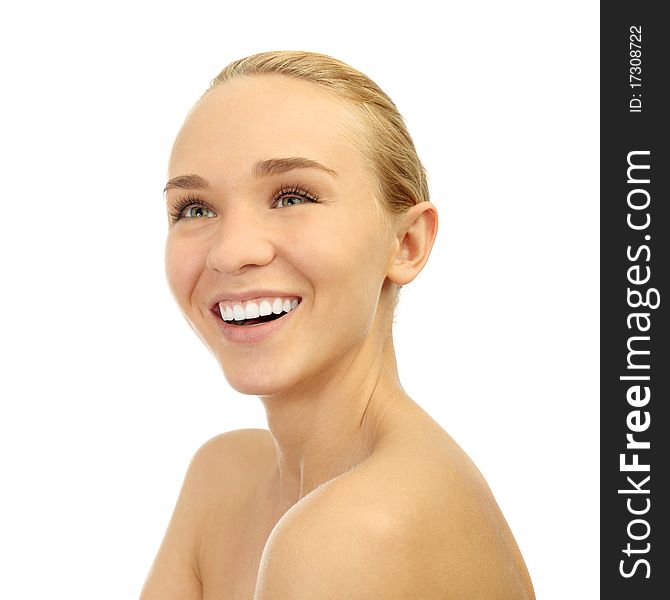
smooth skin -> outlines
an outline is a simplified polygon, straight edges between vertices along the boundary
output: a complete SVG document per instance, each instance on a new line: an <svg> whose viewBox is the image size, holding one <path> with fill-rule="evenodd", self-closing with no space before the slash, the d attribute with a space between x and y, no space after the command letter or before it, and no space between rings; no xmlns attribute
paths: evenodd
<svg viewBox="0 0 670 600"><path fill-rule="evenodd" d="M394 218L381 211L372 174L356 142L366 132L348 105L315 84L274 75L232 80L206 94L189 114L174 144L167 177L195 174L209 182L189 189L167 186L167 211L176 213L184 197L195 201L170 222L166 250L166 269L170 287L185 317L219 362L229 384L241 393L258 396L266 408L268 429L231 431L207 442L193 457L164 540L144 586L141 600L259 600L534 599L528 572L509 528L481 474L449 435L406 394L399 382L391 332L394 299L392 284L405 285L416 277L428 259L437 231L437 211L431 202L422 202ZM251 345L226 340L211 304L224 293L267 288L302 298L288 324L267 339ZM319 163L276 173L258 172L259 161L300 157ZM291 190L308 190L313 202Z"/></svg>

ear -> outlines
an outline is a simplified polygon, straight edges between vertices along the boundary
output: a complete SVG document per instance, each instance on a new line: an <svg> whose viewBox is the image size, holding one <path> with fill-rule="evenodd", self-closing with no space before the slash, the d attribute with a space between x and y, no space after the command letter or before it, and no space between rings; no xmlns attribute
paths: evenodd
<svg viewBox="0 0 670 600"><path fill-rule="evenodd" d="M396 248L390 259L387 271L387 278L397 285L404 285L412 281L423 268L428 259L437 233L438 219L436 207L430 202L425 201L417 204L404 213L399 217L395 228L396 236Z"/></svg>

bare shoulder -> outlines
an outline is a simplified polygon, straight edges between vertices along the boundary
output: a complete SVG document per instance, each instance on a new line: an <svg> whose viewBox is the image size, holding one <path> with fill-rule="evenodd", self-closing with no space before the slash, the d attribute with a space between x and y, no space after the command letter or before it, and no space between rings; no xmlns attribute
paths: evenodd
<svg viewBox="0 0 670 600"><path fill-rule="evenodd" d="M189 471L206 474L209 479L221 476L227 479L232 475L248 473L250 467L261 466L267 463L268 457L274 455L274 446L269 431L265 429L241 429L223 433L212 438L203 444L197 451L192 459Z"/></svg>
<svg viewBox="0 0 670 600"><path fill-rule="evenodd" d="M274 455L274 447L269 432L263 429L239 429L220 434L205 442L195 453L190 462L183 484L181 494L186 496L194 512L205 519L211 504L222 508L221 503L233 504L238 501L245 500L248 492L257 482L259 477L267 466L269 458Z"/></svg>
<svg viewBox="0 0 670 600"><path fill-rule="evenodd" d="M256 600L274 597L332 597L365 598L468 599L473 598L529 600L534 597L528 573L513 537L483 477L449 435L428 431L428 435L417 438L408 437L387 445L355 469L321 486L287 513L272 533L262 559Z"/></svg>
<svg viewBox="0 0 670 600"><path fill-rule="evenodd" d="M272 531L264 548L258 571L254 600L271 600L277 598L289 598L299 600L347 598L351 600L377 599L394 600L425 597L416 594L416 578L412 570L406 568L412 553L405 536L390 514L378 509L368 510L362 502L349 504L357 497L345 490L344 479L339 478L313 491L285 513Z"/></svg>
<svg viewBox="0 0 670 600"><path fill-rule="evenodd" d="M203 532L213 513L233 513L235 508L245 501L249 490L257 479L270 454L272 441L267 430L257 429L244 429L221 434L204 443L196 452L190 462L170 521L158 552L145 582L141 596L142 600L150 600L154 598L182 600L202 598L202 581L199 558Z"/></svg>

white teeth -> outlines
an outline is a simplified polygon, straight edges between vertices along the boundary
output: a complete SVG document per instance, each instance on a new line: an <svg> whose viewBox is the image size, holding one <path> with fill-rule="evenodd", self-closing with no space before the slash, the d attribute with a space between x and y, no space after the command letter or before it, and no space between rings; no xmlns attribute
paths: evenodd
<svg viewBox="0 0 670 600"><path fill-rule="evenodd" d="M244 320L245 318L245 311L241 305L236 303L233 307L233 315L235 320Z"/></svg>
<svg viewBox="0 0 670 600"><path fill-rule="evenodd" d="M259 312L260 316L266 316L271 314L272 312L272 307L269 301L265 300L264 300L260 302Z"/></svg>
<svg viewBox="0 0 670 600"><path fill-rule="evenodd" d="M259 317L259 309L257 304L253 302L248 302L245 308L245 315L247 319L250 319Z"/></svg>
<svg viewBox="0 0 670 600"><path fill-rule="evenodd" d="M272 312L275 314L280 314L283 310L283 303L281 298L276 298L273 303L272 308Z"/></svg>
<svg viewBox="0 0 670 600"><path fill-rule="evenodd" d="M300 302L298 298L284 298L278 297L273 299L269 298L241 303L232 303L224 301L219 303L219 311L224 321L243 321L249 319L253 319L264 316L268 316L272 314L279 315L290 312L296 308Z"/></svg>

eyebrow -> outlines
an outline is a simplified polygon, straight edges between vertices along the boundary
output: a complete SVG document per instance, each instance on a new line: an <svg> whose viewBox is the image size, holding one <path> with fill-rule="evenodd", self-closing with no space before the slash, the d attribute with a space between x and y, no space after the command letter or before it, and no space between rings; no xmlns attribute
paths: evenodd
<svg viewBox="0 0 670 600"><path fill-rule="evenodd" d="M252 168L252 173L258 177L275 175L296 169L303 169L308 168L321 170L333 176L337 177L338 175L335 171L314 160L303 157L290 157L288 158L278 158L258 161ZM204 178L196 174L190 174L186 175L180 175L169 179L163 191L164 193L170 189L211 189L210 183Z"/></svg>
<svg viewBox="0 0 670 600"><path fill-rule="evenodd" d="M167 183L163 191L164 193L170 189L212 189L208 181L202 177L196 174L189 174L187 175L182 175L171 178Z"/></svg>
<svg viewBox="0 0 670 600"><path fill-rule="evenodd" d="M252 172L257 176L274 175L283 173L291 170L308 168L317 169L329 173L330 175L337 176L335 171L314 160L302 157L291 157L289 158L281 158L258 161L253 167Z"/></svg>

